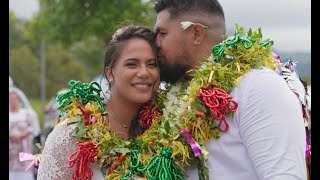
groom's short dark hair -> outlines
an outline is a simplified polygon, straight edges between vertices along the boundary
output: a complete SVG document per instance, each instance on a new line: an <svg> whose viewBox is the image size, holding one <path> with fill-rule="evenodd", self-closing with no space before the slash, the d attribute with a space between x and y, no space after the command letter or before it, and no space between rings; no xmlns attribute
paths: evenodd
<svg viewBox="0 0 320 180"><path fill-rule="evenodd" d="M171 18L175 18L185 14L199 14L203 15L208 14L212 14L220 16L224 18L224 14L223 9L219 2L216 0L157 0L154 5L154 7L153 7L157 14L163 10L168 9Z"/></svg>

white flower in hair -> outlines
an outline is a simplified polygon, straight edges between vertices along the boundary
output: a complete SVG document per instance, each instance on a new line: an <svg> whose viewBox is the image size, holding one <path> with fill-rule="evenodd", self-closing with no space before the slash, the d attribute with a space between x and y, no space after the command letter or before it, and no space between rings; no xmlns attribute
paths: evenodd
<svg viewBox="0 0 320 180"><path fill-rule="evenodd" d="M192 25L196 24L190 21L183 21L185 22L181 22L182 27L181 25L182 30L186 30L188 28ZM198 23L196 23L202 25L205 29L208 28L208 27L202 24Z"/></svg>

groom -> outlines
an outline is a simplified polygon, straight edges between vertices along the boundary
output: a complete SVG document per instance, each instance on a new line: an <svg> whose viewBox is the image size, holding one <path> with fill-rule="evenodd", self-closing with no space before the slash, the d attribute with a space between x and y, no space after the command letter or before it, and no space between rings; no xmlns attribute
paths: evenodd
<svg viewBox="0 0 320 180"><path fill-rule="evenodd" d="M235 86L231 89L230 94L238 104L238 108L233 117L227 117L228 131L221 134L220 140L211 140L205 147L209 153L206 158L210 179L224 180L270 179L281 179L302 180L307 178L306 173L305 153L306 147L305 140L306 138L300 104L298 99L288 86L283 78L269 68L263 67L258 69L253 68L244 74ZM223 9L217 0L157 0L154 6L157 16L155 27L157 35L157 44L159 48L159 54L161 73L161 80L173 84L189 80L193 77L186 71L198 68L201 63L201 59L211 55L212 47L224 41L226 29ZM187 171L186 179L198 179L198 169L192 166ZM215 57L216 62L220 61Z"/></svg>

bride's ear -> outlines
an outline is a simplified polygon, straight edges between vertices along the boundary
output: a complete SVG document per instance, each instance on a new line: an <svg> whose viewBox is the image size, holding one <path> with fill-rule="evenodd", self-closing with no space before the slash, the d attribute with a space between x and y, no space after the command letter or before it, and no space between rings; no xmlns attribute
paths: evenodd
<svg viewBox="0 0 320 180"><path fill-rule="evenodd" d="M114 83L113 82L113 76L111 68L108 66L106 67L105 68L105 74L107 79L110 84Z"/></svg>

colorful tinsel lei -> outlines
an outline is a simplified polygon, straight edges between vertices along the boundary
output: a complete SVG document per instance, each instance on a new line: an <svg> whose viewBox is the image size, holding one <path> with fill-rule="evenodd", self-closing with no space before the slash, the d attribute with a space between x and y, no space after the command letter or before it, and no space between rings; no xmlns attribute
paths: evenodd
<svg viewBox="0 0 320 180"><path fill-rule="evenodd" d="M269 67L273 70L276 66L271 49L273 41L269 39L263 41L261 29L245 32L244 28L236 26L236 32L234 36L228 37L221 43L212 48L212 55L204 58L198 68L189 72L193 77L192 81L165 86L165 90L156 93L154 101L147 102L138 114L140 124L145 130L143 134L127 141L118 138L110 128L106 110L99 95L101 90L100 86L96 83L83 83L73 80L69 82L70 90L57 97L62 115L58 118L57 123L64 121L68 124L76 123L75 135L79 149L69 156L69 167L76 167L71 179L91 179L92 173L89 162L99 163L106 179L114 179L145 178L153 180L183 179L184 169L194 163L199 164L199 175L201 179L208 179L209 175L205 164L205 157L208 153L204 147L212 139L219 139L222 133L228 133L228 126L227 117L236 112L238 104L229 94L232 89L240 80L242 75L254 68Z"/></svg>

